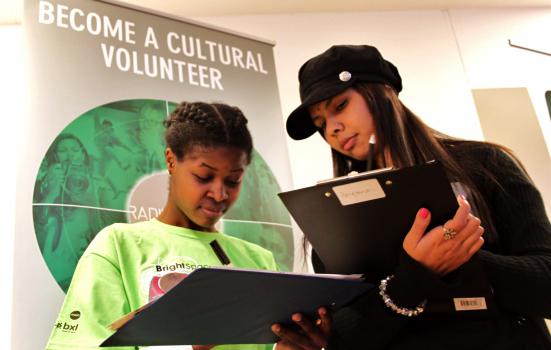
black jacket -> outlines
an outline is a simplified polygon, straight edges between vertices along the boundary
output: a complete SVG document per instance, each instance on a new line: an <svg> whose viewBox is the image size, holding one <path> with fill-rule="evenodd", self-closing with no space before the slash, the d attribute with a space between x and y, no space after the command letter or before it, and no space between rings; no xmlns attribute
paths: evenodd
<svg viewBox="0 0 551 350"><path fill-rule="evenodd" d="M374 289L347 306L333 313L333 330L329 350L354 349L443 349L447 350L490 349L551 349L551 339L543 318L551 318L551 226L547 217L541 195L524 173L511 158L502 151L494 147L474 143L465 151L449 150L459 163L467 162L471 165L478 163L495 175L494 180L477 173L472 173L472 179L486 201L496 229L492 234L496 239L484 245L477 255L492 286L499 313L491 318L471 318L455 316L436 318L426 315L410 318L396 314L384 305L378 291ZM413 308L426 298L430 299L447 287L444 281L402 252L393 280L389 282L388 293L397 305ZM323 266L313 251L313 264L316 272L323 272Z"/></svg>

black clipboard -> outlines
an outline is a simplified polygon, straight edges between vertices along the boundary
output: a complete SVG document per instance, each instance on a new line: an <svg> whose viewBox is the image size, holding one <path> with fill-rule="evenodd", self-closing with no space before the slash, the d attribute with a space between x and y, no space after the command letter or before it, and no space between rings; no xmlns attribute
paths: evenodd
<svg viewBox="0 0 551 350"><path fill-rule="evenodd" d="M359 276L335 276L264 271L228 268L200 268L191 273L163 296L131 315L116 332L102 343L101 347L114 346L191 345L196 344L261 344L277 342L278 338L271 331L272 323L292 324L290 318L293 313L300 312L312 318L317 317L317 309L323 305L334 308L339 308L373 287Z"/></svg>
<svg viewBox="0 0 551 350"><path fill-rule="evenodd" d="M458 206L455 194L442 165L435 160L421 165L397 169L384 169L351 175L320 182L315 186L279 193L281 199L321 260L327 273L350 274L363 273L367 280L374 283L394 273L402 247L403 240L411 226L419 209L426 208L431 211L431 222L428 229L441 225L454 216ZM468 311L461 314L477 317L485 317L495 310L492 288L476 255L452 275L463 282L450 286L450 291L429 302L426 309L428 313L443 315L455 314L459 311Z"/></svg>
<svg viewBox="0 0 551 350"><path fill-rule="evenodd" d="M410 228L419 209L426 208L431 212L431 228L442 224L456 213L458 204L452 188L440 162L433 161L422 165L398 169L384 169L347 176L321 182L316 185L287 192L278 193L281 199L313 247L323 263L327 273L351 274L363 273L376 279L383 278L392 273L397 261L403 239Z"/></svg>

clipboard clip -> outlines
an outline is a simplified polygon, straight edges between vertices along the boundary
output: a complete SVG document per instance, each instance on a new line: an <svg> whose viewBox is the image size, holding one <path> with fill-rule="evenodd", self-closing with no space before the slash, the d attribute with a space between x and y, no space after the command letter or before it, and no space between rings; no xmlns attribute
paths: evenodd
<svg viewBox="0 0 551 350"><path fill-rule="evenodd" d="M375 174L382 173L393 170L397 169L393 167L386 167L388 168L383 168L369 171L361 172L359 173L354 171L344 176L336 177L334 178L317 181L316 185L326 184L328 183L342 181L340 180L352 179L358 177L362 177L362 176Z"/></svg>

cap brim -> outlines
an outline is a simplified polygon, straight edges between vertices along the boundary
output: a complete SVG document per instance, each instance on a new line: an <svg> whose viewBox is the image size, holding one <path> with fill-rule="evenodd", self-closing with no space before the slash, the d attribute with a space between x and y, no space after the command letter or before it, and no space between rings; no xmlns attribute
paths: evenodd
<svg viewBox="0 0 551 350"><path fill-rule="evenodd" d="M301 140L305 139L309 137L316 132L316 128L311 119L307 108L309 105L302 104L292 112L287 119L286 124L286 129L288 134L292 139L297 140Z"/></svg>
<svg viewBox="0 0 551 350"><path fill-rule="evenodd" d="M317 129L312 121L308 108L312 105L334 96L342 92L348 88L353 84L354 79L336 84L333 82L326 82L324 85L323 82L314 88L303 101L301 105L296 108L288 117L286 123L286 129L289 136L295 140L302 140L307 138L314 134L317 130Z"/></svg>

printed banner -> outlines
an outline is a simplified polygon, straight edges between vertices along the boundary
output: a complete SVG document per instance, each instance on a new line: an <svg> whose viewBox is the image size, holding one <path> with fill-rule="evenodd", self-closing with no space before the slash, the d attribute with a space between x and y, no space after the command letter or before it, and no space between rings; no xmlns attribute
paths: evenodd
<svg viewBox="0 0 551 350"><path fill-rule="evenodd" d="M245 178L240 198L219 224L221 231L260 245L272 251L281 270L293 270L294 242L289 215L276 195L283 186L289 187L290 176L278 94L272 44L175 18L124 7L117 4L87 0L53 1L27 0L25 4L26 65L30 90L25 123L27 138L21 141L22 155L18 168L13 339L14 348L34 350L44 347L79 258L99 230L112 223L144 221L157 216L167 200L168 176L164 163L163 120L181 100L222 102L238 106L249 120L254 142L254 156Z"/></svg>

